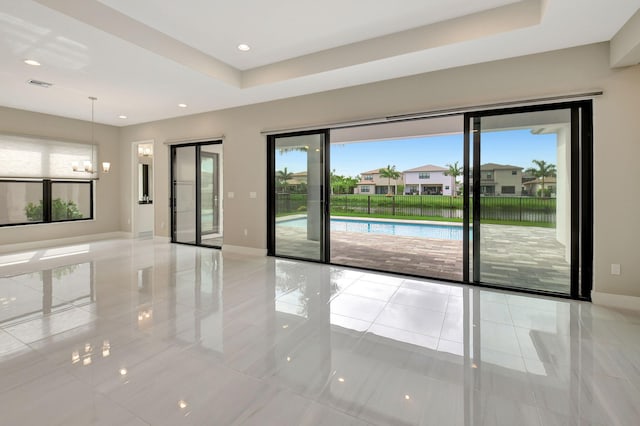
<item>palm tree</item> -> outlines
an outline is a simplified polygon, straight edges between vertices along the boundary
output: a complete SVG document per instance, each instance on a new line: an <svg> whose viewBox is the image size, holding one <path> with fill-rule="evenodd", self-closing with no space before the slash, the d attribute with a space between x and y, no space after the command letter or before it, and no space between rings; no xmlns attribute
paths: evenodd
<svg viewBox="0 0 640 426"><path fill-rule="evenodd" d="M388 190L387 195L392 195L391 190L391 182L390 184L391 179L397 180L400 176L400 172L396 170L396 166L394 164L393 166L389 165L385 168L379 169L380 177L384 178L388 178Z"/></svg>
<svg viewBox="0 0 640 426"><path fill-rule="evenodd" d="M545 177L555 177L557 172L556 171L556 166L553 164L547 163L543 160L531 160L538 168L529 168L524 172L531 175L536 178L541 180L541 184L542 188L540 195L543 198L545 194Z"/></svg>
<svg viewBox="0 0 640 426"><path fill-rule="evenodd" d="M457 177L461 175L463 171L463 169L462 168L458 166L458 161L456 161L453 165L451 164L445 164L448 168L448 174L453 178L452 195L454 198L457 194Z"/></svg>
<svg viewBox="0 0 640 426"><path fill-rule="evenodd" d="M288 172L287 167L286 167L282 170L277 171L277 175L280 182L282 186L284 186L286 192L286 188L287 182L288 180L292 179L294 173Z"/></svg>

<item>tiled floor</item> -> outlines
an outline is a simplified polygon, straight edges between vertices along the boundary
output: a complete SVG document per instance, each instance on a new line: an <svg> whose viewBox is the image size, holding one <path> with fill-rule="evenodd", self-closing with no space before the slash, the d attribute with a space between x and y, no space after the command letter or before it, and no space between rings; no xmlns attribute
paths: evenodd
<svg viewBox="0 0 640 426"><path fill-rule="evenodd" d="M586 303L532 297L315 264L225 253L210 249L168 244L165 240L116 240L0 255L0 423L4 425L384 425L632 425L640 416L640 315L603 308Z"/></svg>

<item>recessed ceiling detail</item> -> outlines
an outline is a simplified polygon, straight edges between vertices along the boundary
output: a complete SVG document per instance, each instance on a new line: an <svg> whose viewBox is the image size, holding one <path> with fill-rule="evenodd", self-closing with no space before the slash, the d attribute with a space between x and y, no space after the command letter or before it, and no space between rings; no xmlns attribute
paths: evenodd
<svg viewBox="0 0 640 426"><path fill-rule="evenodd" d="M402 7L386 2L327 0L318 3L295 0L224 2L150 0L20 0L0 4L0 54L5 58L0 88L0 105L83 119L87 95L98 94L102 104L95 121L120 126L126 123L118 117L125 106L131 117L125 125L285 98L472 64L520 56L611 40L640 7L640 0L484 0L480 2L464 0L403 0ZM26 92L24 81L31 79L57 82L47 93ZM619 44L624 54L634 46L635 31L625 31ZM35 58L48 66L28 68L32 75L26 75L25 58ZM189 111L178 111L173 100L188 97ZM237 49L239 41L250 41L250 55Z"/></svg>

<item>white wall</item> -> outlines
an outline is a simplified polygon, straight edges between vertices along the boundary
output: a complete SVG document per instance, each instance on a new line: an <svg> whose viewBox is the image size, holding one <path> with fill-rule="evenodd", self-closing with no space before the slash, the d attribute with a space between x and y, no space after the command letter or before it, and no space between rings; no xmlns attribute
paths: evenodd
<svg viewBox="0 0 640 426"><path fill-rule="evenodd" d="M453 189L453 178L450 176L445 176L443 171L429 171L429 179L420 179L419 176L421 172L408 172L404 173L404 181L405 185L415 184L419 185L419 191L422 192L423 185L442 185L442 191L445 196L452 194ZM404 190L407 191L406 185ZM445 188L449 185L449 189Z"/></svg>

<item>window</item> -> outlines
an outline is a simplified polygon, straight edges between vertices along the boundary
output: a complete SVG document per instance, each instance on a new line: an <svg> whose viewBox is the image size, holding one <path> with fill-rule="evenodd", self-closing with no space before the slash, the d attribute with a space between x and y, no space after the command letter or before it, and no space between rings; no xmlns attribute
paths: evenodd
<svg viewBox="0 0 640 426"><path fill-rule="evenodd" d="M445 190L449 190L450 188L450 186L445 186Z"/></svg>
<svg viewBox="0 0 640 426"><path fill-rule="evenodd" d="M91 182L57 182L53 181L51 184L51 221L57 221L76 220L78 219L91 218L92 214L92 186Z"/></svg>
<svg viewBox="0 0 640 426"><path fill-rule="evenodd" d="M505 194L515 194L515 186L502 186L502 193Z"/></svg>
<svg viewBox="0 0 640 426"><path fill-rule="evenodd" d="M93 180L98 178L97 167L98 162L96 145L73 142L68 142L31 137L0 134L0 226L17 225L75 220L93 219Z"/></svg>
<svg viewBox="0 0 640 426"><path fill-rule="evenodd" d="M430 177L430 173L428 172L420 172L418 177L420 178L418 179L429 179Z"/></svg>
<svg viewBox="0 0 640 426"><path fill-rule="evenodd" d="M513 175L517 175L517 170L512 170L511 173Z"/></svg>
<svg viewBox="0 0 640 426"><path fill-rule="evenodd" d="M481 186L481 194L494 194L495 192L495 187L493 186Z"/></svg>
<svg viewBox="0 0 640 426"><path fill-rule="evenodd" d="M363 180L367 180L372 181L373 179L373 175L364 175Z"/></svg>
<svg viewBox="0 0 640 426"><path fill-rule="evenodd" d="M360 192L365 193L371 192L370 191L370 190L369 186L362 186Z"/></svg>
<svg viewBox="0 0 640 426"><path fill-rule="evenodd" d="M492 179L493 177L493 173L491 172L487 172L486 174L486 178L488 179Z"/></svg>
<svg viewBox="0 0 640 426"><path fill-rule="evenodd" d="M0 226L55 222L93 219L93 185L91 181L54 181L46 179L36 181L4 180L0 181L0 199L7 201L0 204Z"/></svg>
<svg viewBox="0 0 640 426"><path fill-rule="evenodd" d="M33 138L24 136L0 135L0 178L9 179L81 179L86 180L97 179L97 149L96 145Z"/></svg>
<svg viewBox="0 0 640 426"><path fill-rule="evenodd" d="M0 181L0 211L0 225L9 225L29 223L38 223L42 222L42 215L37 215L29 214L28 206L38 206L42 204L43 196L43 186L41 182L18 181Z"/></svg>

